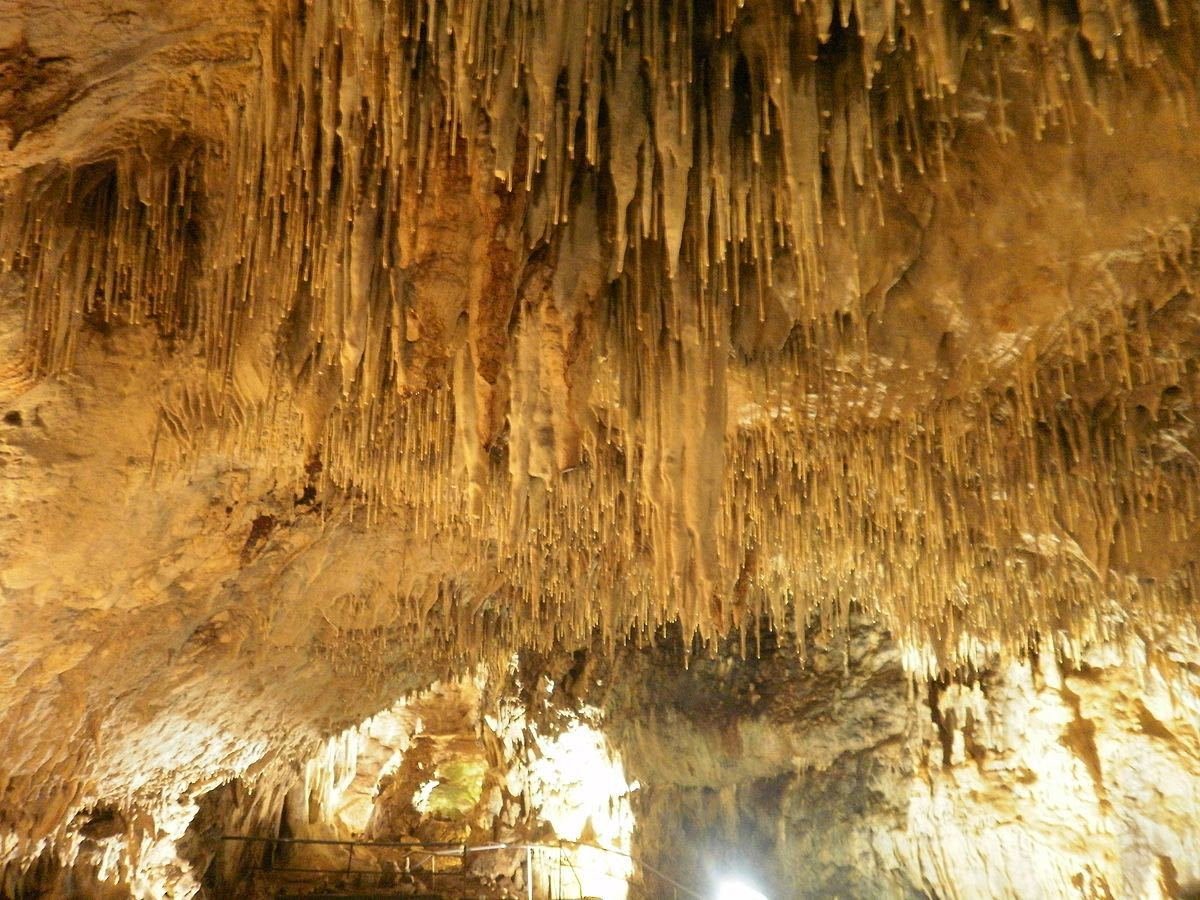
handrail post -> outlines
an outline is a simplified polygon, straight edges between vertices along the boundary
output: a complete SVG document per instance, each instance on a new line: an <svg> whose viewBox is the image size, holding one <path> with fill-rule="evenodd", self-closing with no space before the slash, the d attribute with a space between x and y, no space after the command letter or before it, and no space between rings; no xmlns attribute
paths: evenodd
<svg viewBox="0 0 1200 900"><path fill-rule="evenodd" d="M347 867L346 873L349 874L352 872L353 854L355 848L352 842L349 847Z"/></svg>
<svg viewBox="0 0 1200 900"><path fill-rule="evenodd" d="M526 845L526 869L525 873L527 900L533 900L534 896L533 879L533 851L532 846Z"/></svg>

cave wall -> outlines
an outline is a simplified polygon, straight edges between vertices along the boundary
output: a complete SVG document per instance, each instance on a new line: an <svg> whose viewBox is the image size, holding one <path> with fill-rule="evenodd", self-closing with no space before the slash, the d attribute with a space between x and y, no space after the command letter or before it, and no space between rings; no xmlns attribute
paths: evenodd
<svg viewBox="0 0 1200 900"><path fill-rule="evenodd" d="M722 879L739 877L771 896L1120 897L1188 897L1198 889L1198 694L1192 644L1180 640L1148 664L1143 645L1097 649L1076 665L1062 665L1048 646L1031 658L928 681L906 675L895 642L861 621L843 641L810 648L810 663L798 664L794 647L771 647L755 660L696 659L685 673L668 652L627 657L604 674L614 681L603 688L606 734L642 788L634 794L634 855L704 893ZM646 896L654 896L654 878L645 876Z"/></svg>

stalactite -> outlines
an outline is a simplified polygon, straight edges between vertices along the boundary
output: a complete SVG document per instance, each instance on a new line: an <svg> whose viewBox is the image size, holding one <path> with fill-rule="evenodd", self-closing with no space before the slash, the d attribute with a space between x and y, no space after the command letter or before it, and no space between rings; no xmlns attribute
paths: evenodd
<svg viewBox="0 0 1200 900"><path fill-rule="evenodd" d="M168 140L78 169L30 169L5 186L0 214L0 265L24 280L30 373L65 371L85 322L147 324L204 359L203 377L164 395L160 439L190 453L213 434L250 453L302 446L322 459L322 482L359 502L369 525L399 515L421 540L470 542L473 567L495 574L496 595L460 603L448 579L435 601L401 598L420 637L446 641L460 653L507 630L532 643L647 630L674 619L707 638L761 619L785 621L789 605L832 629L845 625L851 605L867 609L939 665L955 664L980 635L1014 649L1067 623L1083 638L1138 608L1184 604L1192 570L1146 585L1126 571L1149 539L1183 540L1195 530L1195 467L1131 426L1149 391L1191 391L1195 361L1169 356L1153 325L1160 309L1117 301L1061 324L1059 338L970 399L920 411L870 392L870 297L829 283L834 242L855 266L905 183L940 178L959 112L958 88L976 67L994 87L992 116L1004 142L1020 128L1067 130L1136 72L1188 109L1194 102L1193 7L1126 4L952 9L944 4L680 3L303 0L303 17L281 10L263 47L263 74L231 112L226 142L200 146ZM1174 235L1154 256L1190 292L1197 261L1191 238ZM761 406L749 422L728 407L730 364L741 355ZM1150 414L1160 433L1179 419L1157 395ZM1032 91L1030 124L1007 108L1019 91ZM1008 83L1008 58L1021 60L1028 82Z"/></svg>

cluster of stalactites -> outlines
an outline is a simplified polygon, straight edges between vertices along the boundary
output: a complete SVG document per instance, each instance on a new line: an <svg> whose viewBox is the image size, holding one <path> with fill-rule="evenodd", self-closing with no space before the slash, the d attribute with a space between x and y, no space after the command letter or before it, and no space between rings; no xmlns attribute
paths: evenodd
<svg viewBox="0 0 1200 900"><path fill-rule="evenodd" d="M550 484L534 478L515 500L511 482L496 468L474 502L453 457L454 438L448 390L397 412L396 434L420 433L426 449L404 454L363 434L359 420L342 419L349 458L329 459L336 479L367 474L410 513L428 540L464 542L478 554L465 570L489 575L495 593L470 602L452 579L419 595L397 597L414 632L482 646L500 634L534 644L572 643L599 626L611 640L679 618L687 632L754 634L762 621L792 625L814 616L827 630L844 628L853 607L877 616L934 668L968 661L981 645L1015 650L1038 636L1068 634L1076 643L1119 639L1127 626L1188 619L1197 574L1190 554L1200 503L1190 421L1197 366L1173 344L1189 313L1177 295L1110 309L1102 332L1093 320L1067 330L1052 365L1030 357L1011 384L991 389L978 404L950 403L901 419L848 427L837 411L817 402L803 379L774 389L775 412L726 436L724 423L706 418L705 398L681 393L696 388L660 375L657 400L643 402L636 421L625 411L587 442L580 467ZM1182 262L1195 272L1197 252L1189 247ZM775 362L804 366L785 352Z"/></svg>
<svg viewBox="0 0 1200 900"><path fill-rule="evenodd" d="M817 315L823 275L820 247L829 198L840 221L877 215L878 185L936 168L958 109L957 89L971 65L993 77L990 115L1005 129L1006 92L1032 93L1033 127L1070 126L1086 105L1102 110L1131 73L1160 85L1164 95L1189 95L1195 85L1192 5L1142 7L1129 3L962 8L935 0L914 4L761 2L697 4L667 0L632 5L612 0L516 3L501 0L415 3L374 0L307 0L279 14L264 53L262 83L248 85L222 145L197 148L153 134L154 148L113 148L111 160L74 172L33 170L8 187L1 233L4 262L26 273L36 367L53 371L70 362L72 324L82 311L185 323L202 334L214 365L230 366L248 319L301 316L317 342L333 346L317 363L339 368L345 393L358 382L370 393L405 378L395 336L382 347L363 347L362 329L378 332L403 298L402 269L419 241L414 206L430 169L458 151L470 155L469 167L528 195L518 224L524 249L553 241L579 207L581 180L595 174L601 187L583 198L597 206L605 275L610 281L640 261L630 243L653 243L651 268L675 279L686 253L688 280L737 293L743 263L758 269L759 289L771 288L774 266L792 267L804 312ZM1004 55L1020 55L1024 74L1002 76ZM187 268L199 254L206 270L189 280Z"/></svg>
<svg viewBox="0 0 1200 900"><path fill-rule="evenodd" d="M1146 587L1112 574L1164 520L1173 539L1187 530L1194 509L1191 470L1167 469L1128 425L1132 400L1098 424L1092 407L1055 403L1119 346L1120 388L1186 381L1134 326L1151 314L1123 308L1058 366L1031 359L1008 390L966 406L849 427L821 405L845 322L863 322L862 298L829 300L824 247L832 231L850 243L881 224L883 191L937 169L961 102L957 89L966 76L991 80L995 126L1012 128L1005 93L1029 95L1027 128L1071 127L1086 104L1102 109L1130 71L1183 98L1194 82L1193 7L1100 6L817 3L429 2L311 0L279 17L262 50L263 80L248 86L221 145L172 141L157 154L122 153L80 171L30 171L8 187L0 221L0 257L25 283L32 369L61 370L86 319L152 320L176 343L200 351L205 377L174 388L163 412L168 431L186 444L201 422L250 432L268 454L277 439L321 455L325 479L368 499L375 517L399 506L427 537L468 542L501 586L470 613L441 616L450 640L467 641L484 610L507 610L509 627L524 641L649 629L676 618L710 636L795 607L835 621L854 602L875 610L904 637L956 658L964 634L987 633L1018 643L1033 629L1109 626L1108 611L1191 590L1189 584ZM784 323L750 350L766 382L785 372L775 413L743 428L729 423L727 381L736 311L778 305L786 292ZM451 589L410 601L415 625L462 599ZM301 410L303 425L289 431L259 427L283 396ZM614 359L618 375L602 400L591 359Z"/></svg>

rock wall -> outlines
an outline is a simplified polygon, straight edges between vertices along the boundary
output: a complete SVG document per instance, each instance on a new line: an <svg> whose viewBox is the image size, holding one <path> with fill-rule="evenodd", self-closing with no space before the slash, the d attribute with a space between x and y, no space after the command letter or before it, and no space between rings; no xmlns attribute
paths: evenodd
<svg viewBox="0 0 1200 900"><path fill-rule="evenodd" d="M662 656L620 662L606 704L606 734L641 787L634 795L634 855L705 893L723 878L741 877L773 897L835 896L1050 897L1190 897L1200 886L1195 847L1200 839L1198 692L1192 644L1164 639L1165 652L1148 661L1141 646L1089 653L1078 665L1062 666L1050 652L972 672L956 679L914 680L904 673L896 645L873 627L859 625L842 645L817 649L810 666L800 667L789 647L746 662L696 660L686 674Z"/></svg>

